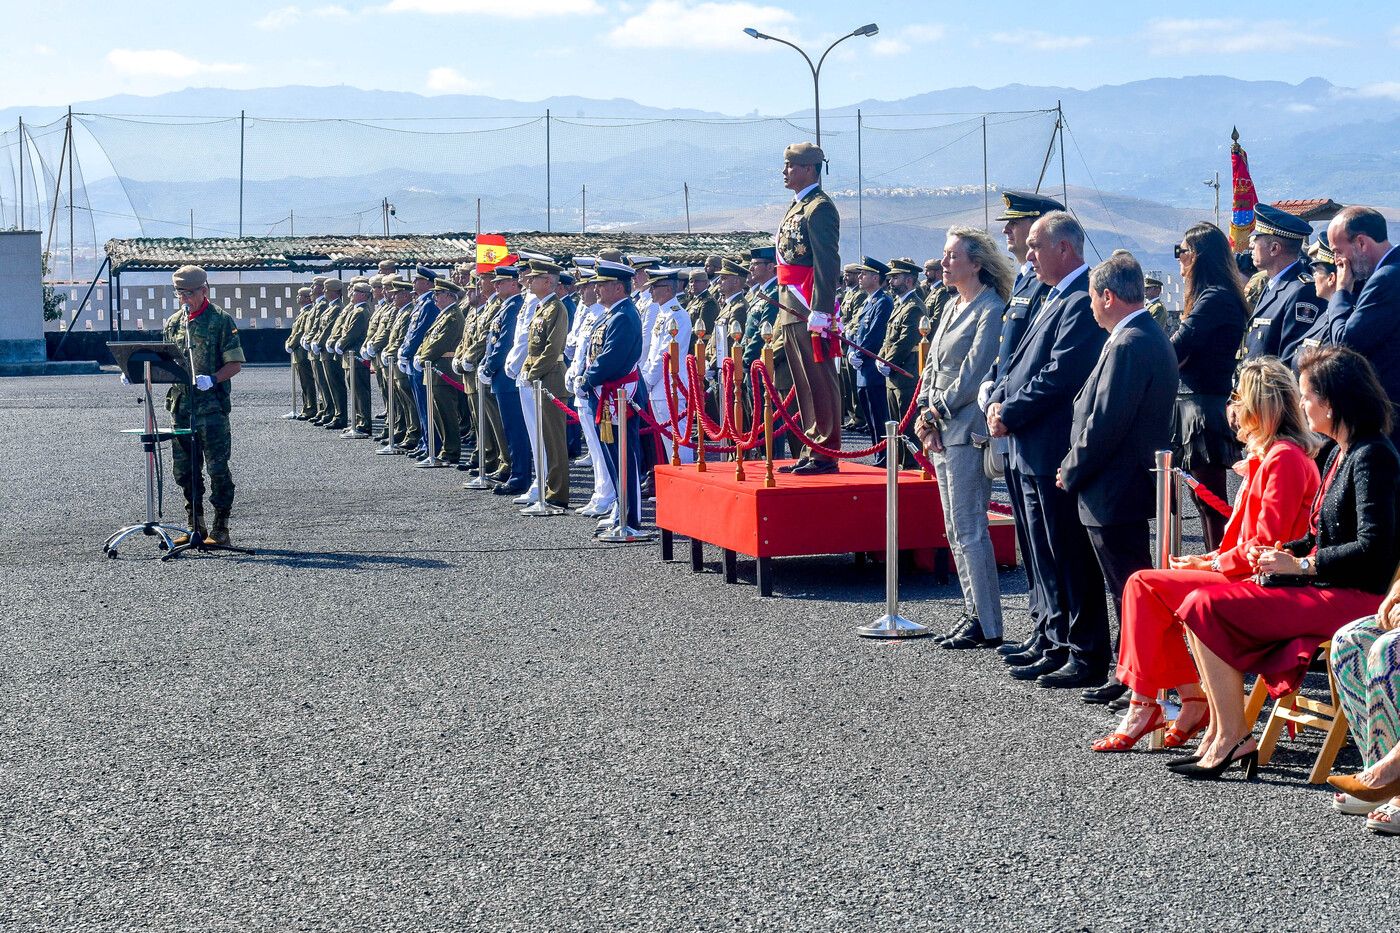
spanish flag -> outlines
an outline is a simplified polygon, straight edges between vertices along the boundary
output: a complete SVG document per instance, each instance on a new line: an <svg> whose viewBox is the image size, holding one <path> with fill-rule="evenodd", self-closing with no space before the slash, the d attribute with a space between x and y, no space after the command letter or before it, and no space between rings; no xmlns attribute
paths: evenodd
<svg viewBox="0 0 1400 933"><path fill-rule="evenodd" d="M505 237L501 235L489 234L482 234L476 238L477 272L481 274L489 272L500 265L509 264L517 258L509 253Z"/></svg>
<svg viewBox="0 0 1400 933"><path fill-rule="evenodd" d="M1231 161L1232 175L1232 210L1229 237L1235 251L1243 251L1249 248L1249 238L1254 228L1254 209L1259 200L1250 174L1247 154L1239 144L1239 132L1235 128L1232 132Z"/></svg>

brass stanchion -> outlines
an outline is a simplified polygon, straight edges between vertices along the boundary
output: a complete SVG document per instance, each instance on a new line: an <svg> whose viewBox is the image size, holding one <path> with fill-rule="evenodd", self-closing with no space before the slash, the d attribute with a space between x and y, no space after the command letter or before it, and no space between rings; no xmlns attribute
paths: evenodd
<svg viewBox="0 0 1400 933"><path fill-rule="evenodd" d="M477 490L492 489L492 484L485 479L486 469L484 454L484 434L487 422L485 411L487 386L473 375L469 374L477 384L477 414L476 437L477 468L475 476L463 484L464 488Z"/></svg>
<svg viewBox="0 0 1400 933"><path fill-rule="evenodd" d="M918 348L918 369L916 375L916 391L920 391L922 387L919 382L922 377L926 363L927 354L930 348L929 337L932 327L930 318L925 314L920 320L918 326L921 338ZM921 480L932 480L932 475L927 466L921 466ZM885 454L889 457L889 450Z"/></svg>
<svg viewBox="0 0 1400 933"><path fill-rule="evenodd" d="M774 469L773 442L773 420L774 412L771 398L765 385L763 393L764 403L764 430L766 466L764 488L774 488L776 484ZM775 333L772 322L765 322L761 329L761 335L764 342L763 357L764 372L771 381L773 367L773 353L771 345Z"/></svg>
<svg viewBox="0 0 1400 933"><path fill-rule="evenodd" d="M734 440L736 469L735 474L736 480L742 482L746 480L744 465L744 451L741 446L739 437L743 432L743 392L744 384L742 366L742 329L736 319L730 329L730 357L732 364L734 390L733 417L735 432Z"/></svg>
<svg viewBox="0 0 1400 933"><path fill-rule="evenodd" d="M691 393L696 397L699 409L695 414L696 468L701 473L706 472L706 463L704 413L705 389L704 376L706 369L706 342L707 328L702 318L694 324L694 333L696 338L695 355L700 381L699 386L691 386Z"/></svg>
<svg viewBox="0 0 1400 933"><path fill-rule="evenodd" d="M530 516L554 516L564 514L567 509L548 504L545 500L547 465L544 449L542 407L548 402L541 380L532 380L532 386L535 402L533 414L536 441L534 454L537 494L535 501L525 508L520 509L520 514Z"/></svg>
<svg viewBox="0 0 1400 933"><path fill-rule="evenodd" d="M878 638L906 638L929 634L930 628L901 616L898 611L899 546L898 541L898 457L892 456L900 437L898 421L886 421L886 511L886 613L868 625L858 628L857 634L863 637Z"/></svg>
<svg viewBox="0 0 1400 933"><path fill-rule="evenodd" d="M669 386L674 385L679 381L679 348L677 340L678 332L678 325L672 320L670 328L670 341L664 379L668 381L662 386L663 398L670 397L666 394ZM671 466L681 466L680 449L681 436L679 407L682 400L677 393L677 410L669 411L673 425L671 432L672 438Z"/></svg>
<svg viewBox="0 0 1400 933"><path fill-rule="evenodd" d="M626 387L617 389L616 400L617 424L617 491L618 525L598 537L598 540L610 543L631 543L649 541L653 536L627 525L631 492L630 461L630 446L628 437L629 401Z"/></svg>

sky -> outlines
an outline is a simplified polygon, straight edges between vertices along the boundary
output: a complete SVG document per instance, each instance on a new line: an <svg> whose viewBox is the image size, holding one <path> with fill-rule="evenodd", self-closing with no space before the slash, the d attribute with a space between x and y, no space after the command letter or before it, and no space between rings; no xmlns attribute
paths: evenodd
<svg viewBox="0 0 1400 933"><path fill-rule="evenodd" d="M7 33L0 107L68 104L123 93L152 95L193 86L245 88L291 85L342 85L434 95L463 92L526 101L566 94L739 114L783 114L810 107L810 74L794 49L744 35L746 25L797 43L816 58L830 42L871 21L881 26L877 36L848 38L830 54L822 70L823 109L869 99L889 100L954 86L996 87L1013 83L1088 88L1146 78L1214 74L1297 83L1313 75L1347 87L1368 87L1400 97L1400 6L1392 2L1274 0L1264 15L1253 15L1262 5L1179 0L1171 4L1010 2L977 4L825 0L685 3L678 0L322 0L169 4L168 0L0 0L5 22L25 26Z"/></svg>

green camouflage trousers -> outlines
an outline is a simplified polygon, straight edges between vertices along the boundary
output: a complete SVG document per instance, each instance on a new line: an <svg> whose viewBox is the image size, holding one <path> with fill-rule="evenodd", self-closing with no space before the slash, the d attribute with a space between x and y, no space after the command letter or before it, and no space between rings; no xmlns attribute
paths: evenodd
<svg viewBox="0 0 1400 933"><path fill-rule="evenodd" d="M215 509L230 509L234 499L235 487L229 465L231 453L231 433L228 417L219 411L208 411L197 415L195 428L198 443L192 445L190 435L179 435L174 439L172 468L175 480L182 487L187 505L200 502L201 510L205 491L204 472L208 472L210 500ZM181 404L176 422L179 427L189 427L188 415Z"/></svg>

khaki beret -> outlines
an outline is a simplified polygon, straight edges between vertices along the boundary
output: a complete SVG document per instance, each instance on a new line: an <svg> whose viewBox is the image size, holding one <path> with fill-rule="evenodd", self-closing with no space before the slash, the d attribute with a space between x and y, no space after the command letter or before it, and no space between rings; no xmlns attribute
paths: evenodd
<svg viewBox="0 0 1400 933"><path fill-rule="evenodd" d="M317 285L323 285L327 281L329 277L324 275L313 276L312 283L313 287Z"/></svg>
<svg viewBox="0 0 1400 933"><path fill-rule="evenodd" d="M340 293L343 291L345 284L342 280L335 278L327 278L324 284L324 291L332 293Z"/></svg>
<svg viewBox="0 0 1400 933"><path fill-rule="evenodd" d="M395 262L391 260L382 260L378 263L377 270L383 275L392 277L397 272Z"/></svg>
<svg viewBox="0 0 1400 933"><path fill-rule="evenodd" d="M358 281L352 283L351 291L355 294L368 295L372 295L372 285L367 281Z"/></svg>
<svg viewBox="0 0 1400 933"><path fill-rule="evenodd" d="M174 287L178 289L196 289L207 285L207 274L203 268L193 265L186 265L177 269L172 275Z"/></svg>
<svg viewBox="0 0 1400 933"><path fill-rule="evenodd" d="M312 295L312 289L309 287L300 287L297 292L298 298L309 299Z"/></svg>
<svg viewBox="0 0 1400 933"><path fill-rule="evenodd" d="M611 248L599 251L598 258L609 261L619 263L623 261L623 255L621 249Z"/></svg>
<svg viewBox="0 0 1400 933"><path fill-rule="evenodd" d="M784 152L784 160L793 165L820 165L825 159L823 149L809 142L804 141L787 146Z"/></svg>

